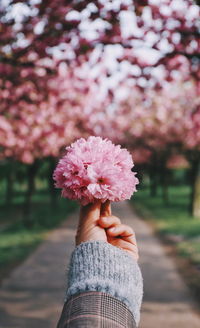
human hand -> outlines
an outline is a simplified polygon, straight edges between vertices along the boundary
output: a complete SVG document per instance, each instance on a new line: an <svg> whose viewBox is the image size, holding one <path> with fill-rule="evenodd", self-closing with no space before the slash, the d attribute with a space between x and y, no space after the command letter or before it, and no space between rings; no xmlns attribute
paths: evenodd
<svg viewBox="0 0 200 328"><path fill-rule="evenodd" d="M100 216L99 225L105 229L106 229L107 238L107 242L117 247L122 249L127 252L137 261L139 257L137 244L135 236L133 229L129 226L121 223L120 219L118 217L114 216L108 216L106 217L101 217Z"/></svg>
<svg viewBox="0 0 200 328"><path fill-rule="evenodd" d="M81 207L79 225L77 230L76 241L76 245L91 240L95 240L107 242L117 247L122 249L127 252L137 261L138 259L138 250L135 235L133 229L129 226L121 223L120 219L118 217L111 215L111 208L109 200L103 204L99 201L96 201L95 203L87 205L88 206Z"/></svg>
<svg viewBox="0 0 200 328"><path fill-rule="evenodd" d="M101 214L105 215L107 213L104 210L105 205L101 203L102 202L97 200L96 202L89 204L85 206L81 206L80 211L79 223L78 226L76 236L76 245L79 245L80 243L92 240L104 241L107 242L107 236L104 228L100 227L98 223Z"/></svg>

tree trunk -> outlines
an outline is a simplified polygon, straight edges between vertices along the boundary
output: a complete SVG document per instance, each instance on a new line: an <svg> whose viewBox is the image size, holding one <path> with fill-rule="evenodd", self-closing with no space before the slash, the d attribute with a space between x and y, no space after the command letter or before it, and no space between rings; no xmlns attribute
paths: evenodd
<svg viewBox="0 0 200 328"><path fill-rule="evenodd" d="M6 206L10 206L12 203L14 187L14 175L12 162L10 162L7 167L6 178L6 194L5 196Z"/></svg>
<svg viewBox="0 0 200 328"><path fill-rule="evenodd" d="M50 204L52 208L53 209L57 207L57 195L55 187L54 188L53 174L55 167L55 159L51 158L50 157L49 163L49 167L48 182L50 197Z"/></svg>
<svg viewBox="0 0 200 328"><path fill-rule="evenodd" d="M163 177L162 190L162 195L164 204L167 205L169 204L169 196L168 189L168 185L166 177Z"/></svg>
<svg viewBox="0 0 200 328"><path fill-rule="evenodd" d="M195 159L197 160L193 160L192 164L191 173L191 188L190 207L190 213L195 217L200 218L200 158Z"/></svg>
<svg viewBox="0 0 200 328"><path fill-rule="evenodd" d="M162 192L162 196L164 204L167 205L169 204L169 200L168 187L168 169L166 167L166 161L162 161L161 164L160 173L160 177Z"/></svg>
<svg viewBox="0 0 200 328"><path fill-rule="evenodd" d="M152 164L150 164L149 169L150 188L150 196L155 197L157 196L158 190L158 181L157 172L158 168L157 161L157 157L155 153L154 153L152 157Z"/></svg>
<svg viewBox="0 0 200 328"><path fill-rule="evenodd" d="M32 226L33 223L31 217L31 205L32 197L34 193L35 189L35 178L38 167L38 163L36 160L34 163L28 166L27 174L28 176L28 182L27 189L25 197L24 208L24 224L28 227Z"/></svg>
<svg viewBox="0 0 200 328"><path fill-rule="evenodd" d="M156 197L157 195L158 186L157 181L157 175L155 170L155 166L154 168L149 170L150 186L150 196L152 197Z"/></svg>

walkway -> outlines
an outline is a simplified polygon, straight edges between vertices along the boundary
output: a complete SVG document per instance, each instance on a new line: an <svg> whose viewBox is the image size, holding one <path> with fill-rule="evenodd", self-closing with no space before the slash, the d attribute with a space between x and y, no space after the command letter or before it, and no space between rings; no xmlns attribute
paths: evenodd
<svg viewBox="0 0 200 328"><path fill-rule="evenodd" d="M53 231L45 242L20 266L14 270L8 278L4 281L0 291L0 328L55 328L61 310L64 295L65 285L66 264L73 249L73 244L77 215L71 215L63 226ZM190 293L177 272L173 260L166 255L163 248L158 240L154 237L150 228L145 222L137 218L130 208L128 203L124 202L114 206L114 214L124 218L123 222L133 226L136 233L140 251L140 262L144 279L145 291L141 317L140 328L200 328L200 318L193 310L195 306Z"/></svg>

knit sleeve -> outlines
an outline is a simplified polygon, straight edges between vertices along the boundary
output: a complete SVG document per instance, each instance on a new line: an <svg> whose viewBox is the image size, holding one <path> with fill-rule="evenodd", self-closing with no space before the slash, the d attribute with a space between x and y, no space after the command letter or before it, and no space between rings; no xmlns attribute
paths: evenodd
<svg viewBox="0 0 200 328"><path fill-rule="evenodd" d="M143 283L140 269L136 261L125 251L105 242L99 241L88 241L77 246L72 254L69 268L68 279L68 286L66 300L67 300L73 295L88 291L95 291L104 292L109 294L126 304L133 314L136 324L138 325L140 317L140 310L143 292Z"/></svg>

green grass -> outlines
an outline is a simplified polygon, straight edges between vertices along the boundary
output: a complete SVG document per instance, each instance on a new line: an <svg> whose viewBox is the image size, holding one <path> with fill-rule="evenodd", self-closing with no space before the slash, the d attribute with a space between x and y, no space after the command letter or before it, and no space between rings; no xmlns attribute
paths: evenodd
<svg viewBox="0 0 200 328"><path fill-rule="evenodd" d="M135 195L132 200L135 208L138 213L147 220L154 224L154 225L161 235L171 236L173 235L180 236L180 242L177 242L176 246L181 256L183 256L189 259L194 263L200 265L200 219L192 217L188 212L189 202L189 187L185 186L169 187L169 204L164 206L160 191L157 197L151 197L149 194L149 189L146 187L141 188Z"/></svg>
<svg viewBox="0 0 200 328"><path fill-rule="evenodd" d="M179 243L178 248L179 252L183 257L187 257L188 258L195 264L199 267L200 263L200 238L197 240L192 240L181 242Z"/></svg>
<svg viewBox="0 0 200 328"><path fill-rule="evenodd" d="M5 267L11 266L15 263L17 263L21 260L25 258L34 247L43 239L44 233L43 231L38 229L28 230L22 226L18 225L19 226L13 225L12 229L8 229L1 233L0 244L0 267L5 270Z"/></svg>
<svg viewBox="0 0 200 328"><path fill-rule="evenodd" d="M38 188L34 195L32 203L30 219L32 224L30 228L25 226L23 215L24 191L22 187L21 191L18 186L15 186L15 192L12 205L8 207L4 203L4 189L0 187L0 197L1 201L0 206L0 270L1 272L0 277L2 277L12 268L21 261L26 258L35 247L43 240L46 233L50 230L58 225L71 212L77 207L76 203L65 199L61 199L59 191L58 192L58 198L57 205L54 209L50 203L49 195L44 184Z"/></svg>

